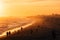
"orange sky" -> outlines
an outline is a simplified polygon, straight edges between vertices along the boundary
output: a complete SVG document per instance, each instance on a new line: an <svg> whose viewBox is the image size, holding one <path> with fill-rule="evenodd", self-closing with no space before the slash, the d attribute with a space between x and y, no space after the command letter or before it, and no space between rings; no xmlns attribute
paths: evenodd
<svg viewBox="0 0 60 40"><path fill-rule="evenodd" d="M37 15L41 15L42 14L47 15L53 13L60 13L60 0L0 0L0 17L7 16L17 16L15 17L21 16L22 17L26 16L30 16L33 15L31 16Z"/></svg>

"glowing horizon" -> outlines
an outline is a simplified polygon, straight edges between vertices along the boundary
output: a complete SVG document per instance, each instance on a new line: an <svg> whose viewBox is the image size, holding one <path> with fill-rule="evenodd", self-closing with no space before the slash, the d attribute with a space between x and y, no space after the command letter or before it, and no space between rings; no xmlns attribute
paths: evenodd
<svg viewBox="0 0 60 40"><path fill-rule="evenodd" d="M3 11L3 7L4 9L3 5L4 5L2 0L0 0L0 17L4 16Z"/></svg>
<svg viewBox="0 0 60 40"><path fill-rule="evenodd" d="M0 0L0 17L7 16L7 17L10 16L15 16L17 17L22 16L20 17L28 16L41 15L48 15L54 13L59 13L60 15L60 0L14 0L16 1L12 0Z"/></svg>

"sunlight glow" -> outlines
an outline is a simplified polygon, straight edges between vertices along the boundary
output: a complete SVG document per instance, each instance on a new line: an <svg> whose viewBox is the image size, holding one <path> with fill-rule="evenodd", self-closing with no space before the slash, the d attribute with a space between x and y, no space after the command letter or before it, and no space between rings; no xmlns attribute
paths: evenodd
<svg viewBox="0 0 60 40"><path fill-rule="evenodd" d="M21 27L17 27L19 28L14 28L14 29L6 31L0 35L0 38L6 36L6 32L10 32L9 31L13 34L15 31L21 30ZM28 27L34 24L35 22L34 20L33 22L26 24L28 25L23 26L22 25L23 29Z"/></svg>
<svg viewBox="0 0 60 40"><path fill-rule="evenodd" d="M4 15L3 11L4 7L4 4L2 0L0 0L0 17L3 17Z"/></svg>

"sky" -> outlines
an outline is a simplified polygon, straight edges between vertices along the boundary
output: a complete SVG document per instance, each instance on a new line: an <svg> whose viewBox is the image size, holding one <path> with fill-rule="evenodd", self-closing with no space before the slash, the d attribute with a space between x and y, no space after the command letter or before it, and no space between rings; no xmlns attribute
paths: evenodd
<svg viewBox="0 0 60 40"><path fill-rule="evenodd" d="M49 15L53 13L55 13L60 14L60 0L0 0L0 17L10 16L21 17L29 16L42 15Z"/></svg>

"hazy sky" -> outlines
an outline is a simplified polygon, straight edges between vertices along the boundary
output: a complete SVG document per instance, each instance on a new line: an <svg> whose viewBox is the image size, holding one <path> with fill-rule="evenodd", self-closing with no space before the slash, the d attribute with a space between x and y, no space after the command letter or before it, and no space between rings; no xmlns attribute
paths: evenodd
<svg viewBox="0 0 60 40"><path fill-rule="evenodd" d="M43 14L46 15L53 13L60 13L60 0L0 0L0 16L23 16L21 17L25 16L29 16L33 15L32 16L40 14L39 15Z"/></svg>

